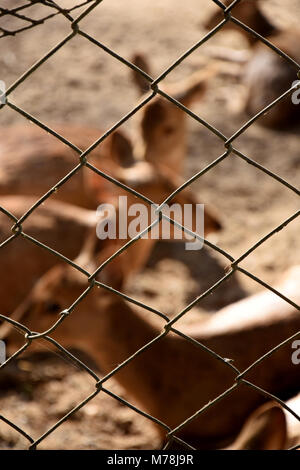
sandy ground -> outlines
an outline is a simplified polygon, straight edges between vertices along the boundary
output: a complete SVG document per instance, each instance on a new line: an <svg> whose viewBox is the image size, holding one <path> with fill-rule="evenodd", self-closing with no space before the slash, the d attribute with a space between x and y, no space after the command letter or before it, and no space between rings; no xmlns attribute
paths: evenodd
<svg viewBox="0 0 300 470"><path fill-rule="evenodd" d="M75 37L16 89L10 97L13 102L47 124L55 122L73 122L108 129L137 103L137 95L127 67L82 37ZM102 2L82 23L81 28L128 60L137 49L148 56L156 76L204 34L203 23L213 7L209 1L201 2L201 12L198 1L181 2L177 0L128 0L124 2L112 0ZM270 177L232 155L192 185L206 204L212 205L221 216L224 229L218 239L218 245L236 257L295 212L298 208L296 195ZM59 357L49 354L21 359L16 366L19 372L17 381L13 370L9 380L5 377L0 397L1 414L17 423L36 439L70 409L93 391L93 382L86 374ZM222 276L227 260L205 248L196 254L185 252L181 244L160 242L156 247L146 269L128 285L127 292L172 316ZM40 443L40 449L71 449L143 449L156 448L160 445L156 432L147 420L105 394L101 394ZM292 184L297 185L300 162L298 128L283 133L265 129L255 123L238 140L235 145L250 157L275 172ZM0 76L8 86L69 32L69 24L63 17L57 17L43 25L15 36L1 39ZM299 221L294 221L259 248L244 261L242 266L274 285L287 267L300 262L300 253L298 247ZM241 97L243 90L236 77L220 76L213 79L203 100L193 110L229 137L248 119L235 109ZM223 153L222 142L205 128L189 118L189 148L185 176L190 176ZM249 293L258 291L261 287L241 275L237 275L191 312L191 322ZM300 3L295 0L284 3L290 8L283 8L278 0L265 2L266 12L284 26L295 26ZM22 449L27 447L27 441L0 420L0 448ZM186 76L203 62L203 51L199 49L166 78L171 82ZM210 43L244 49L248 44L240 34L227 31L218 34ZM0 114L0 125L25 123L25 118L5 107ZM123 390L112 381L111 390L127 398ZM133 126L130 121L123 126L130 132ZM6 26L15 26L7 21Z"/></svg>

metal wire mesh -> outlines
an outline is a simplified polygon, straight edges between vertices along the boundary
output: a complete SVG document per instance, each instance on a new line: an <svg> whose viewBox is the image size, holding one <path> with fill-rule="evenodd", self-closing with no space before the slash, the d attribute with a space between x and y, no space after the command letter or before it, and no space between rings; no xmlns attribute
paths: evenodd
<svg viewBox="0 0 300 470"><path fill-rule="evenodd" d="M241 1L235 0L227 9L219 0L212 0L223 10L224 19L212 30L186 51L159 76L154 78L87 33L80 27L81 21L97 7L101 9L102 0L88 0L68 9L64 9L51 0L47 1L30 0L15 8L0 8L0 17L11 15L28 23L11 31L1 28L1 37L16 34L40 24L58 14L63 14L70 23L70 33L42 57L10 86L6 92L6 103L1 105L0 110L6 106L20 114L64 143L78 153L78 164L42 197L21 217L17 218L4 207L0 209L11 221L13 234L0 245L2 251L18 237L23 237L40 248L49 251L60 260L68 263L86 276L87 287L85 292L67 309L62 312L59 320L46 332L34 333L22 324L4 315L0 315L1 320L18 327L24 334L25 344L0 367L0 370L25 351L33 341L41 338L50 343L84 370L95 380L95 391L78 404L37 439L29 435L20 427L0 414L0 418L29 441L29 448L34 449L56 429L101 392L109 395L160 426L164 429L168 438L166 449L173 440L191 449L191 445L177 436L178 432L185 426L225 397L232 393L243 384L269 398L275 400L287 409L300 421L299 417L281 400L247 379L247 375L260 363L292 340L300 336L300 331L295 333L256 361L245 370L239 370L228 360L175 328L176 322L204 298L211 294L235 272L239 271L275 294L300 311L300 306L245 269L240 266L241 262L276 233L300 216L299 210L250 247L237 259L207 240L203 243L222 254L229 263L229 267L225 275L188 305L171 320L163 313L118 291L95 279L104 267L152 228L153 224L127 243L97 268L92 274L24 231L23 224L40 205L71 178L85 167L97 174L99 178L105 178L149 204L155 203L97 168L89 162L89 154L117 129L157 95L161 95L217 136L224 144L224 153L207 166L194 175L167 197L162 204L157 205L157 224L163 217L197 239L201 237L164 214L161 207L170 201L181 191L222 161L234 155L252 165L294 193L299 196L300 190L281 177L240 151L235 142L239 136L265 113L286 97L294 92L299 86L295 85L291 87L242 126L232 136L226 136L221 132L161 89L160 84L164 78L190 55L208 41L230 21L256 37L294 67L299 76L300 65L272 44L266 39L234 17L234 7ZM139 73L149 82L149 95L116 123L86 150L82 151L72 143L10 100L10 94L62 47L78 35L84 38L130 68ZM231 386L174 429L128 402L105 387L105 383L127 364L171 332L177 334L220 361L234 372L235 378ZM111 291L129 301L165 319L164 331L150 342L146 344L103 378L101 378L85 364L49 336L90 292L97 286ZM36 21L25 14L29 7L39 4L51 8L51 12ZM74 18L71 13L74 9L87 5L78 17Z"/></svg>
<svg viewBox="0 0 300 470"><path fill-rule="evenodd" d="M6 36L12 36L42 24L48 20L59 14L67 15L69 13L92 2L92 0L87 0L79 2L70 8L63 8L51 1L43 0L44 1L36 0L28 0L21 5L17 5L14 9L11 5L7 8L0 6L0 20L9 18L10 22L14 21L13 26L8 29L0 26L0 38ZM37 14L37 18L32 17ZM42 5L44 8L40 9Z"/></svg>

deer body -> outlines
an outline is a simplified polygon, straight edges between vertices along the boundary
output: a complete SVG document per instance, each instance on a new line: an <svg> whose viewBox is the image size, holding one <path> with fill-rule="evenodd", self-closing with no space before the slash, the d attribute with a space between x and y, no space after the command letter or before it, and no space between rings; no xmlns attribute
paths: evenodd
<svg viewBox="0 0 300 470"><path fill-rule="evenodd" d="M136 158L145 160L154 164L156 168L166 168L172 171L177 176L182 177L185 173L185 160L187 151L186 147L187 125L187 114L176 105L158 93L142 110L136 117L136 133L134 141L134 153ZM159 85L159 88L181 104L189 108L196 102L201 100L206 90L206 86L209 79L216 74L216 66L210 65L192 74L179 82L165 84L163 80ZM131 61L146 73L151 74L151 70L147 60L142 54L136 54ZM149 88L149 82L140 75L134 72L133 78L142 94Z"/></svg>
<svg viewBox="0 0 300 470"><path fill-rule="evenodd" d="M70 259L78 255L88 230L93 226L96 233L97 217L96 211L86 209L51 199L47 201L31 214L22 225L24 232ZM19 236L0 250L0 268L2 272L0 287L0 299L1 313L9 315L23 299L39 278L44 273L57 262L57 258L52 254ZM124 181L128 182L156 203L160 203L180 185L167 175L160 175L154 170L148 174L147 181L140 179L140 174L134 174L134 181L131 173L134 168L130 168L118 176ZM151 235L149 238L140 240L129 248L122 255L123 262L116 270L116 275L120 280L119 288L125 278L143 268L156 241ZM142 201L118 187L113 191L112 184L103 186L103 178L97 175L91 174L86 178L95 178L95 185L90 187L94 190L94 198L99 203L112 203L118 215L118 196L126 195L128 199L128 206ZM12 213L18 219L35 203L36 199L24 196L7 196L1 198L0 205ZM129 239L107 239L98 241L98 247L106 250L107 257L122 247ZM173 201L182 207L186 204L190 204L195 212L198 199L192 192L187 189L178 194ZM204 217L204 234L219 230L220 225L217 219L206 209ZM1 242L8 238L11 234L10 229L15 223L4 214L0 212ZM170 230L170 238L175 237ZM192 225L191 229L195 231L196 227ZM118 266L118 259L113 263ZM143 203L148 209L150 205ZM195 218L193 214L193 225Z"/></svg>
<svg viewBox="0 0 300 470"><path fill-rule="evenodd" d="M27 126L16 126L1 129L2 137L0 144L0 195L23 195L40 197L54 186L74 168L79 164L79 155L72 149L53 136L48 134L37 126ZM93 208L97 207L96 201L92 198L90 193L86 188L84 175L88 170L84 168L76 174L56 192L55 198L59 200L88 208ZM57 132L84 151L101 136L101 131L96 129L65 125L54 127ZM107 149L109 142L105 142L97 147L91 155L102 163L106 159L106 165L109 157Z"/></svg>
<svg viewBox="0 0 300 470"><path fill-rule="evenodd" d="M115 377L143 409L173 428L234 384L235 374L230 367L174 333L168 333L119 371ZM221 310L215 316L194 328L180 329L223 357L234 360L234 365L242 371L267 351L300 329L300 312L268 291L240 301ZM120 297L94 289L68 318L53 332L53 337L67 347L76 344L94 357L103 371L107 373L163 331L137 312ZM179 434L195 445L205 448L214 448L226 445L238 432L247 416L265 399L258 393L242 383L236 390L184 428ZM61 310L71 304L82 292L83 286L76 273L65 266L58 266L41 279L28 299L19 309L16 315L28 327L35 331L44 331L54 322L53 313L46 312L49 302L54 302ZM300 370L291 361L291 345L282 348L248 374L245 378L272 393L278 393L299 385ZM292 270L279 290L299 303L300 299L299 280L299 267ZM11 338L12 342L20 340L20 334L12 333ZM86 323L82 328L83 318Z"/></svg>

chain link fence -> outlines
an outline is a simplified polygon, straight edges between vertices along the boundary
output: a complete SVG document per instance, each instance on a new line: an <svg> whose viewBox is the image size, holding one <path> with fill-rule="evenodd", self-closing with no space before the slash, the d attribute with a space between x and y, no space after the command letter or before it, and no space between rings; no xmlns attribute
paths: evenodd
<svg viewBox="0 0 300 470"><path fill-rule="evenodd" d="M299 216L299 210L252 246L237 259L208 240L204 240L204 244L221 254L229 264L226 274L170 320L166 315L128 296L97 280L97 276L104 267L152 228L153 224L123 246L91 274L61 254L27 234L23 229L23 224L40 205L71 178L85 167L134 195L150 205L156 203L98 169L89 162L89 154L117 129L157 95L161 95L219 138L224 146L224 153L180 186L160 205L156 204L157 224L163 218L176 225L185 232L202 241L201 237L164 214L161 207L170 201L181 191L221 162L234 155L250 164L299 196L300 191L283 178L257 162L234 146L236 139L264 114L282 100L293 93L300 86L296 85L290 87L280 96L242 126L232 135L228 137L161 89L160 84L165 77L195 51L199 49L229 22L233 23L256 37L294 67L299 76L300 65L291 58L234 16L234 8L240 1L236 0L227 8L219 0L213 0L223 11L224 19L212 30L186 51L159 76L154 78L81 29L81 21L88 15L92 15L95 8L101 8L102 0L89 0L81 2L69 9L62 8L59 4L51 0L30 0L15 8L0 8L0 18L10 15L24 23L11 30L0 27L1 37L21 33L40 24L57 15L63 15L70 24L70 33L42 57L7 89L5 102L1 106L1 111L8 107L51 134L78 153L78 163L70 172L36 202L21 218L17 218L4 207L0 209L12 222L12 235L0 245L2 251L18 237L24 237L42 249L47 250L60 261L68 263L86 276L87 288L83 295L75 301L70 308L63 311L60 318L48 331L38 334L30 331L25 325L1 314L0 319L15 326L24 333L24 345L11 357L1 365L0 369L19 356L37 339L42 338L50 343L89 374L95 382L95 391L78 404L36 440L12 421L0 414L0 418L28 440L30 449L34 449L56 429L101 392L109 395L160 426L165 431L167 438L165 450L174 440L189 449L194 449L191 445L179 438L177 434L192 421L242 385L246 386L279 403L300 421L300 417L281 400L246 378L250 371L272 354L299 336L300 332L296 332L257 360L245 370L239 370L231 362L192 338L185 335L176 328L176 322L207 296L211 294L223 283L237 271L242 273L274 293L300 312L300 306L242 267L239 264L255 250ZM144 77L149 83L149 95L116 123L85 151L83 152L71 142L13 103L9 95L63 46L79 35ZM213 399L177 427L172 429L166 424L131 404L105 387L105 383L122 368L170 332L177 334L212 356L234 372L235 379L231 387ZM109 290L129 301L165 319L164 331L150 342L146 344L102 379L85 364L49 336L85 297L96 287ZM49 10L37 20L30 16L30 9L38 3ZM78 17L73 16L75 8L86 7Z"/></svg>
<svg viewBox="0 0 300 470"><path fill-rule="evenodd" d="M17 34L41 24L59 14L68 14L79 8L91 3L94 0L87 0L79 2L70 8L60 8L51 1L28 0L21 5L11 8L10 7L6 8L0 6L0 21L4 24L7 17L14 20L14 26L10 29L0 26L0 38L6 36L13 36ZM45 7L43 12L39 12L37 18L33 18L36 14L34 6L38 4Z"/></svg>

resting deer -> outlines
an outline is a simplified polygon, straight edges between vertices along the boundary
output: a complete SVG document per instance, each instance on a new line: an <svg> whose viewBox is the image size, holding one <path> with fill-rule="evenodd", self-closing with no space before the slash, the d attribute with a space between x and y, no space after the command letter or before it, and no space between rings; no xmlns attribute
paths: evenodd
<svg viewBox="0 0 300 470"><path fill-rule="evenodd" d="M23 229L26 233L67 257L72 259L78 254L88 229L93 225L96 232L97 218L97 212L49 199L30 215L22 225ZM20 236L14 240L0 249L0 266L1 270L0 295L0 312L4 314L10 314L22 300L37 279L52 266L57 262L57 257ZM130 141L116 133L112 136L110 152L111 160L118 168L117 176L119 180L130 185L150 199L159 204L165 200L182 182L176 178L169 172L159 172L150 164L146 162L138 162L131 166L122 168L125 153L132 151ZM148 204L138 199L130 193L108 182L92 172L86 175L94 199L101 203L111 203L118 213L118 197L127 195L128 208L134 203L139 203L149 208ZM156 240L149 238L140 240L126 251L125 257L127 261L121 265L126 272L126 276L142 269ZM7 196L0 198L0 205L19 219L37 200L26 196ZM186 204L190 204L194 212L199 198L188 188L176 195L172 202L178 204L181 208ZM10 229L15 223L6 215L0 211L0 219L1 243L12 234ZM218 219L205 210L204 215L204 235L219 230L220 226ZM128 239L120 240L99 240L99 247L110 245L110 254L120 248ZM170 238L174 237L174 233L170 230ZM128 216L128 223L133 219ZM193 225L191 229L196 230ZM125 274L120 280L125 278Z"/></svg>
<svg viewBox="0 0 300 470"><path fill-rule="evenodd" d="M234 384L236 375L230 365L230 359L241 372L258 358L282 341L300 329L300 311L269 291L265 291L228 306L197 326L179 329L228 360L225 364L182 337L170 332L152 345L116 373L115 377L128 392L128 396L144 410L174 428L202 407ZM108 373L137 351L164 331L163 324L159 327L149 312L143 316L122 298L109 291L94 288L68 317L51 334L66 347L75 346L81 348L95 359L104 373ZM228 445L235 437L248 415L265 400L263 396L243 383L236 389L182 429L176 434L197 446L203 448L216 448ZM82 274L65 264L53 268L38 282L27 299L12 316L34 331L43 332L57 321L60 312L71 305L87 287L87 280ZM293 365L291 360L292 348L288 345L280 349L246 375L246 379L272 393L279 393L299 385L299 367ZM299 304L300 298L299 280L300 276L300 267L296 266L288 272L278 290ZM105 281L114 286L115 271L120 269L120 264L113 263L106 267ZM92 255L85 251L77 261L92 273L95 267L91 261ZM8 336L8 344L23 344L24 339L16 330ZM162 437L165 429L160 428ZM98 255L97 263L102 261Z"/></svg>
<svg viewBox="0 0 300 470"><path fill-rule="evenodd" d="M118 168L118 180L126 184L131 188L142 194L155 203L160 204L176 189L181 186L183 180L167 166L156 168L155 164L147 161L135 161L134 165L122 167L123 153L130 155L134 154L131 142L122 138L120 143L118 135L112 141L112 145L111 150L112 160ZM119 196L126 196L128 209L133 204L139 204L141 210L145 208L148 214L148 219L149 225L151 220L150 215L149 204L120 188L109 194L107 191L105 199L102 194L103 190L101 180L97 174L91 172L87 175L88 181L88 185L93 193L94 200L110 203L118 207ZM155 237L150 232L148 239L142 239L128 248L123 256L127 258L132 273L138 271L144 266L155 243ZM174 204L178 205L183 209L187 204L192 208L191 218L189 227L192 231L197 232L196 222L197 220L197 206L201 201L190 188L186 188L175 196L169 203L170 207ZM221 225L217 216L212 211L212 209L205 206L204 215L204 236L221 229ZM170 230L170 238L185 238L179 229L177 230ZM125 237L123 241L118 239L114 242L115 249L119 248L131 238ZM122 276L123 280L128 276L128 268L127 263L121 263L120 271L125 267L126 275ZM188 221L184 221L185 226L189 225ZM129 224L133 217L128 217ZM146 222L144 229L148 224Z"/></svg>
<svg viewBox="0 0 300 470"><path fill-rule="evenodd" d="M40 197L54 186L79 163L79 154L56 138L35 125L21 125L1 129L0 156L0 195L23 195ZM55 193L56 199L88 208L96 208L98 203L93 199L85 184L85 174L89 171L84 167ZM85 150L102 135L100 130L76 126L63 125L54 127L56 131L82 150ZM95 161L100 161L105 168L109 167L109 155L110 137L94 150L91 156Z"/></svg>
<svg viewBox="0 0 300 470"><path fill-rule="evenodd" d="M250 59L246 54L243 61L241 53L237 59L245 64L241 74L247 91L244 108L250 116L254 116L290 88L297 79L297 66L292 64L253 36L229 20L226 26L236 28L251 40L252 46ZM298 63L300 63L300 57L298 45L300 37L299 30L279 30L272 26L261 11L257 0L238 3L232 10L232 14L249 26ZM261 116L257 122L267 127L280 129L298 123L300 117L299 106L293 103L290 95L278 103L270 110ZM210 29L222 20L220 9L217 14L211 17L206 26ZM237 51L227 51L227 58L231 55L234 62ZM227 7L232 1L226 1Z"/></svg>
<svg viewBox="0 0 300 470"><path fill-rule="evenodd" d="M280 56L275 52L263 44L258 44L254 47L252 57L246 65L244 72L244 81L248 89L248 94L245 106L246 111L252 116L256 114L285 92L291 88L292 84L298 80L297 75L297 67L291 64ZM259 123L272 128L284 128L299 123L300 116L299 105L293 102L291 94L279 102L269 111L258 119ZM272 36L268 37L269 41L299 64L300 62L300 55L298 46L300 37L300 32L284 31ZM298 100L299 102L299 91L295 91Z"/></svg>

